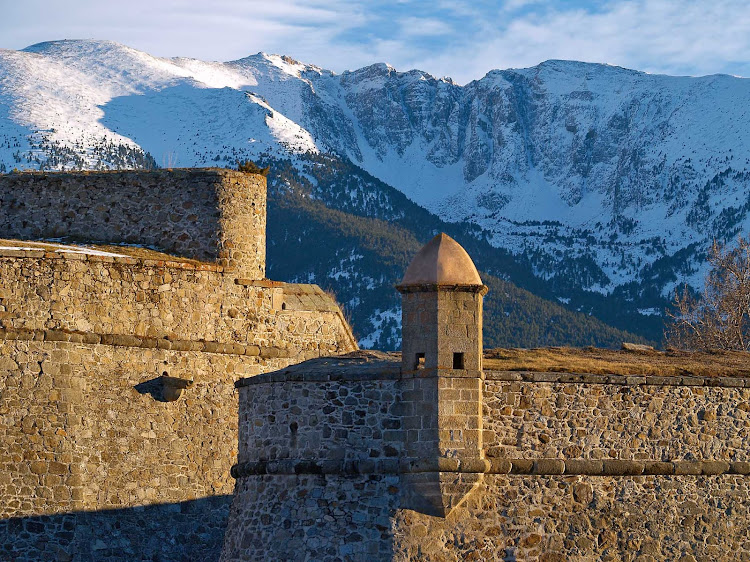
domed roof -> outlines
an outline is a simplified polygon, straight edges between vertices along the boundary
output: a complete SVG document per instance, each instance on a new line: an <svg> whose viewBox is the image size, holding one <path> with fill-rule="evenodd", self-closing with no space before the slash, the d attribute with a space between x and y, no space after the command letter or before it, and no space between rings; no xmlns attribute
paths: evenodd
<svg viewBox="0 0 750 562"><path fill-rule="evenodd" d="M461 245L445 233L441 233L436 236L419 251L408 267L400 286L433 284L440 285L484 285L471 258Z"/></svg>

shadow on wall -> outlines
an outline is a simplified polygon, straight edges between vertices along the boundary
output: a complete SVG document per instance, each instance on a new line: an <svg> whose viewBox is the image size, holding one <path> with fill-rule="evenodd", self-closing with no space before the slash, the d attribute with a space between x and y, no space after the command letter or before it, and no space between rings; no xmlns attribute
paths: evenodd
<svg viewBox="0 0 750 562"><path fill-rule="evenodd" d="M78 512L41 516L18 517L0 520L0 560L7 561L35 560L81 562L133 560L145 560L157 562L178 561L217 561L220 556L232 495L222 495L177 503L87 512Z"/></svg>
<svg viewBox="0 0 750 562"><path fill-rule="evenodd" d="M167 402L164 396L164 386L160 376L146 381L142 382L132 387L140 394L150 394L155 401L162 402Z"/></svg>

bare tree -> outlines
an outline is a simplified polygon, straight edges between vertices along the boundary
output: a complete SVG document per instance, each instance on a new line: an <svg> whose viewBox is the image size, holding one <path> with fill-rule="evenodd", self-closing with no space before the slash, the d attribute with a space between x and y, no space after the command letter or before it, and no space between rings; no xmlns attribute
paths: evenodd
<svg viewBox="0 0 750 562"><path fill-rule="evenodd" d="M681 349L696 350L722 349L727 350L750 350L750 241L739 237L737 247L730 249L720 246L715 240L709 252L708 261L711 267L705 281L703 292L698 299L691 295L686 284L681 294L676 290L672 310L666 311L669 322L665 334L665 339L668 346Z"/></svg>

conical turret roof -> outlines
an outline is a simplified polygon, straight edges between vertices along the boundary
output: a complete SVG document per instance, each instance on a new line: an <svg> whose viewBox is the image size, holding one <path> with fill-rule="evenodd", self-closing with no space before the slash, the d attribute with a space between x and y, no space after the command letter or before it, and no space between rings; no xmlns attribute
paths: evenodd
<svg viewBox="0 0 750 562"><path fill-rule="evenodd" d="M484 285L471 258L461 245L445 233L441 233L436 236L419 251L408 267L400 286L436 284L434 285Z"/></svg>

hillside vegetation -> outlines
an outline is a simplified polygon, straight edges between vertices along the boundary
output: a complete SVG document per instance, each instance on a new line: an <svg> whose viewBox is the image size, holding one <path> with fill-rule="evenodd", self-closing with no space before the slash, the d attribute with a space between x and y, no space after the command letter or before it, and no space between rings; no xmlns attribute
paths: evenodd
<svg viewBox="0 0 750 562"><path fill-rule="evenodd" d="M394 288L410 261L424 243L442 229L455 237L472 255L472 248L482 244L467 228L443 222L415 205L412 215L404 211L409 205L398 205L398 217L386 198L369 193L369 205L363 205L365 195L357 191L358 175L349 176L349 196L333 201L337 193L329 188L316 190L313 183L288 162L277 161L271 168L268 204L268 276L283 281L313 282L334 293L343 306L356 334L363 346L387 350L400 348L400 296ZM475 260L483 280L490 290L485 300L484 340L487 347L531 347L555 345L618 347L624 341L647 342L643 337L611 327L595 317L573 311L535 295L487 271L506 266L518 275L523 274L523 267L513 261L511 255L500 255L485 261L483 253L481 259ZM346 209L347 201L358 201L350 210L366 208L373 216L368 217L327 206L337 203ZM318 197L324 194L330 199L325 202Z"/></svg>

